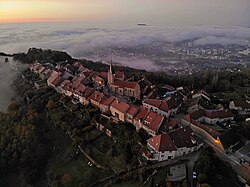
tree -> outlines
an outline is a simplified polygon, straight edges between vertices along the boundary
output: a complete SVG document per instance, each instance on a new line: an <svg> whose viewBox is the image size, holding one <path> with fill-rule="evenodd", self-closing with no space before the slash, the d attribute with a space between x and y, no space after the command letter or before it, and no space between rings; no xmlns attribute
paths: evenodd
<svg viewBox="0 0 250 187"><path fill-rule="evenodd" d="M53 100L50 99L47 104L47 108L50 110L54 108L55 105L54 104Z"/></svg>

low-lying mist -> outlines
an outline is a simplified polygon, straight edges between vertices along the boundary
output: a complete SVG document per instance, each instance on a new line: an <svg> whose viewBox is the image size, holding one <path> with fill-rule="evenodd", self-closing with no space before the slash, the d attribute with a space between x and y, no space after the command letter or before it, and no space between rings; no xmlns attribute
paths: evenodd
<svg viewBox="0 0 250 187"><path fill-rule="evenodd" d="M193 40L195 44L199 45L212 44L237 44L250 45L250 28L246 27L210 27L206 26L186 27L175 27L157 26L149 25L144 27L140 27L136 25L108 25L76 23L41 23L37 24L10 24L2 25L0 29L0 51L8 53L23 52L27 52L28 48L35 47L49 49L62 50L68 53L75 58L86 58L99 61L105 61L110 60L110 55L113 55L113 60L117 61L121 60L121 64L136 68L140 67L146 70L156 70L160 68L154 60L148 58L142 67L141 64L145 59L146 53L151 53L151 51L147 52L143 51L145 46L149 46L155 43L159 43L163 44L157 47L161 48L164 47L167 42L179 42L185 40ZM123 54L117 53L121 47L124 49L140 49L140 53L142 56L130 58L129 54L125 50Z"/></svg>
<svg viewBox="0 0 250 187"><path fill-rule="evenodd" d="M7 108L9 104L15 95L12 86L13 81L17 75L21 70L22 69L21 66L18 65L18 62L15 62L11 59L13 58L8 57L9 61L10 62L5 62L5 57L1 56L0 57L0 111L6 111Z"/></svg>

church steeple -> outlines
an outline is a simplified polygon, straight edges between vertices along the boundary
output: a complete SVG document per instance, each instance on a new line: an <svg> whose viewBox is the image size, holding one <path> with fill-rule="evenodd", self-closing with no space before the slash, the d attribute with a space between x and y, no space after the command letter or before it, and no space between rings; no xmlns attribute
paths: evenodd
<svg viewBox="0 0 250 187"><path fill-rule="evenodd" d="M110 85L114 83L114 70L112 64L112 60L111 58L110 65L108 72L108 84Z"/></svg>

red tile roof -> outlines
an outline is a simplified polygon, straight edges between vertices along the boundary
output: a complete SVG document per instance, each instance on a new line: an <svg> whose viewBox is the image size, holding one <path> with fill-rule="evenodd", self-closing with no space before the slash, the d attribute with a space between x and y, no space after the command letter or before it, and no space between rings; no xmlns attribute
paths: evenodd
<svg viewBox="0 0 250 187"><path fill-rule="evenodd" d="M183 117L182 119L186 121L191 122L190 115L189 114L184 116Z"/></svg>
<svg viewBox="0 0 250 187"><path fill-rule="evenodd" d="M192 135L193 132L189 126L185 126L170 132L169 135L171 138L173 142L176 146L178 148L186 147L190 147L197 146L196 142L195 142L191 140L195 140Z"/></svg>
<svg viewBox="0 0 250 187"><path fill-rule="evenodd" d="M59 78L59 75L57 74L53 74L48 78L47 82L50 84L52 84L55 80Z"/></svg>
<svg viewBox="0 0 250 187"><path fill-rule="evenodd" d="M82 72L82 74L86 77L90 76L92 73L92 71L85 71L87 72Z"/></svg>
<svg viewBox="0 0 250 187"><path fill-rule="evenodd" d="M117 99L113 101L111 105L111 107L112 107L121 112L124 113L129 109L130 105L122 101L120 101Z"/></svg>
<svg viewBox="0 0 250 187"><path fill-rule="evenodd" d="M81 82L85 79L85 76L83 74L79 74L75 76L74 76L72 80L72 81L76 81Z"/></svg>
<svg viewBox="0 0 250 187"><path fill-rule="evenodd" d="M109 79L108 78L108 72L102 72L98 75L101 77L105 80Z"/></svg>
<svg viewBox="0 0 250 187"><path fill-rule="evenodd" d="M169 111L168 102L165 100L150 99L148 99L144 101L144 103L155 107L165 112L168 112Z"/></svg>
<svg viewBox="0 0 250 187"><path fill-rule="evenodd" d="M94 89L90 87L83 93L83 95L82 96L87 99L90 95L91 94L94 92Z"/></svg>
<svg viewBox="0 0 250 187"><path fill-rule="evenodd" d="M54 80L51 84L55 86L56 87L57 87L65 80L63 78L59 77L58 78Z"/></svg>
<svg viewBox="0 0 250 187"><path fill-rule="evenodd" d="M196 120L202 118L205 114L205 110L201 109L198 110L190 114L190 118Z"/></svg>
<svg viewBox="0 0 250 187"><path fill-rule="evenodd" d="M135 88L138 83L137 82L133 82L127 81L116 80L112 85L117 86L121 88L126 88L135 89Z"/></svg>
<svg viewBox="0 0 250 187"><path fill-rule="evenodd" d="M178 125L178 121L174 119L171 118L171 120L170 118L167 124L168 129L172 128L172 129Z"/></svg>
<svg viewBox="0 0 250 187"><path fill-rule="evenodd" d="M119 71L115 73L115 78L118 79L124 79L125 75L124 72Z"/></svg>
<svg viewBox="0 0 250 187"><path fill-rule="evenodd" d="M227 110L220 110L212 111L206 110L205 112L205 116L211 119L218 118L228 118L233 117L233 115L231 111Z"/></svg>
<svg viewBox="0 0 250 187"><path fill-rule="evenodd" d="M149 112L149 113L146 118L145 120L146 124L147 127L155 132L157 132L164 119L164 117L159 114L158 114L154 112Z"/></svg>
<svg viewBox="0 0 250 187"><path fill-rule="evenodd" d="M83 94L86 89L87 91L87 87L82 84L80 84L75 91L76 94L82 95Z"/></svg>
<svg viewBox="0 0 250 187"><path fill-rule="evenodd" d="M101 102L101 104L106 106L110 106L112 102L117 98L115 97L111 95L112 96L106 96L106 98L104 98Z"/></svg>
<svg viewBox="0 0 250 187"><path fill-rule="evenodd" d="M59 85L57 86L62 87L67 84L71 82L69 80L65 80L59 84Z"/></svg>
<svg viewBox="0 0 250 187"><path fill-rule="evenodd" d="M147 140L147 143L157 151L159 152L170 151L175 151L177 150L174 143L172 141L169 135L167 134L160 134L162 135L158 135L151 138Z"/></svg>
<svg viewBox="0 0 250 187"><path fill-rule="evenodd" d="M237 107L241 107L243 109L250 109L250 103L249 103L245 101L234 101L235 106Z"/></svg>
<svg viewBox="0 0 250 187"><path fill-rule="evenodd" d="M127 114L132 115L130 116L135 116L137 114L138 110L139 109L134 106L130 106L129 111L128 109Z"/></svg>
<svg viewBox="0 0 250 187"><path fill-rule="evenodd" d="M101 100L106 96L102 93L97 91L94 91L89 97L89 99L93 100L99 103L101 102Z"/></svg>
<svg viewBox="0 0 250 187"><path fill-rule="evenodd" d="M196 126L204 130L209 134L216 139L220 134L220 133L213 129L203 124L191 119L191 123Z"/></svg>
<svg viewBox="0 0 250 187"><path fill-rule="evenodd" d="M139 109L139 110L136 116L135 117L136 120L142 120L146 118L149 112L150 111L146 108L141 106Z"/></svg>

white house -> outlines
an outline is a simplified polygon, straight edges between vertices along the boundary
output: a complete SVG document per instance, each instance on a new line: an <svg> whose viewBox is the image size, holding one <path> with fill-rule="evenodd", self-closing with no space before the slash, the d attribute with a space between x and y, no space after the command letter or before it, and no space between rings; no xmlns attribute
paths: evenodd
<svg viewBox="0 0 250 187"><path fill-rule="evenodd" d="M171 138L177 149L175 156L177 157L179 156L188 154L199 149L203 144L202 142L197 139L192 130L189 126L184 126L186 127L182 127L170 132L169 135Z"/></svg>
<svg viewBox="0 0 250 187"><path fill-rule="evenodd" d="M176 147L175 145L168 134L162 134L153 137L147 140L147 151L144 152L143 155L147 160L156 161L161 161L165 160L172 159L175 157Z"/></svg>
<svg viewBox="0 0 250 187"><path fill-rule="evenodd" d="M224 122L228 121L233 120L233 113L232 115L231 111L227 110L205 110L204 122L210 124L216 124L218 122Z"/></svg>
<svg viewBox="0 0 250 187"><path fill-rule="evenodd" d="M188 154L199 149L203 144L203 143L196 138L193 133L193 132L189 126L185 126L170 132L169 134L163 134L155 136L147 140L147 149L143 154L143 155L147 160L156 161L161 161L175 158L184 155Z"/></svg>

